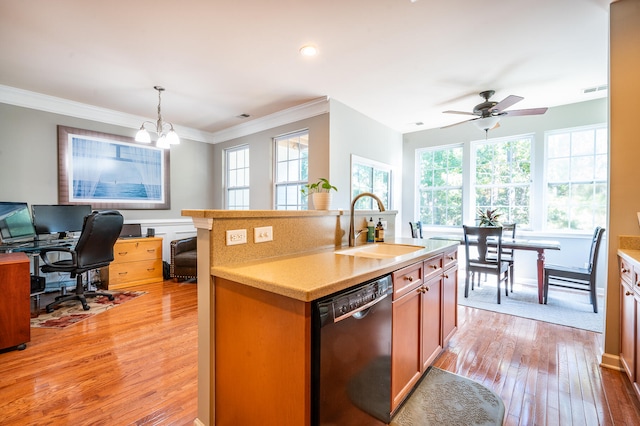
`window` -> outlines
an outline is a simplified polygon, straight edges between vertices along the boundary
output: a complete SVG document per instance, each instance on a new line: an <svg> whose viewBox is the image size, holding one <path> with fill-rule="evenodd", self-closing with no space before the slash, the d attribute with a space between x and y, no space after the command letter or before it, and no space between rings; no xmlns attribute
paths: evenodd
<svg viewBox="0 0 640 426"><path fill-rule="evenodd" d="M372 193L379 197L386 209L391 208L390 204L391 182L391 166L371 160L352 155L351 168L351 177L352 199L361 193L367 192ZM377 210L377 203L370 197L363 197L356 202L355 209L364 210Z"/></svg>
<svg viewBox="0 0 640 426"><path fill-rule="evenodd" d="M234 210L249 210L249 146L244 146L225 150L226 162L226 208Z"/></svg>
<svg viewBox="0 0 640 426"><path fill-rule="evenodd" d="M418 218L424 225L435 226L462 226L462 218L463 150L462 145L444 148L416 150L417 194L416 204L418 211Z"/></svg>
<svg viewBox="0 0 640 426"><path fill-rule="evenodd" d="M514 139L504 139L474 143L472 147L475 160L475 185L475 203L476 209L497 209L501 215L500 220L504 223L517 223L519 228L531 229L530 209L531 205L532 180L531 171L531 156L533 140L533 136L525 136Z"/></svg>
<svg viewBox="0 0 640 426"><path fill-rule="evenodd" d="M548 133L546 139L546 228L552 230L591 231L597 226L606 225L607 189L608 139L606 125L593 127L569 130Z"/></svg>
<svg viewBox="0 0 640 426"><path fill-rule="evenodd" d="M307 197L301 194L301 190L304 184L308 183L308 144L309 134L308 130L302 131L278 137L274 139L276 156L275 175L275 208L278 210L306 210L308 207Z"/></svg>

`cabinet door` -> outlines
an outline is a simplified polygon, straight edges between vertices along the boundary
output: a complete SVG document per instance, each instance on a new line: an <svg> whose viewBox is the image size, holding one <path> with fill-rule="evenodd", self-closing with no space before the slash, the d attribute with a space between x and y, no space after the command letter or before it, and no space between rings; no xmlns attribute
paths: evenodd
<svg viewBox="0 0 640 426"><path fill-rule="evenodd" d="M635 372L635 345L637 306L632 289L628 287L626 281L622 280L621 283L620 295L621 299L620 304L620 312L621 346L620 360L629 378L632 383L636 381Z"/></svg>
<svg viewBox="0 0 640 426"><path fill-rule="evenodd" d="M442 286L443 281L442 277L436 277L429 280L421 289L422 298L421 303L421 347L422 373L426 370L440 353L442 348L441 344L442 340L441 329L441 308Z"/></svg>
<svg viewBox="0 0 640 426"><path fill-rule="evenodd" d="M391 388L392 402L391 407L392 411L399 405L420 377L422 368L420 339L421 329L420 317L422 300L421 286L418 286L393 302L392 315L392 369Z"/></svg>
<svg viewBox="0 0 640 426"><path fill-rule="evenodd" d="M443 278L442 313L442 346L444 347L457 329L457 295L458 273L457 265L444 271Z"/></svg>

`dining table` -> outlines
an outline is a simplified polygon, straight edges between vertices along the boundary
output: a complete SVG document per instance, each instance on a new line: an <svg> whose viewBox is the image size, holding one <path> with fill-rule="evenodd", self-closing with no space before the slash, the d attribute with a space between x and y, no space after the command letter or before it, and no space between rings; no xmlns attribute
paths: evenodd
<svg viewBox="0 0 640 426"><path fill-rule="evenodd" d="M508 238L502 237L502 248L507 249L533 251L537 251L537 275L538 297L538 302L543 305L544 278L545 250L561 250L561 245L559 241L551 240L528 239L518 238ZM456 235L435 235L428 238L432 239L457 241L461 244L464 244L464 236ZM474 244L475 240L470 240L470 244Z"/></svg>

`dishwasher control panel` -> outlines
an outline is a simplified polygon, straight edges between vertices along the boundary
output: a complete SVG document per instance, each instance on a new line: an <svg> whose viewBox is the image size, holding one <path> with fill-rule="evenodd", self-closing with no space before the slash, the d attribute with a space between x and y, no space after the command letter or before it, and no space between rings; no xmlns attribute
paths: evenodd
<svg viewBox="0 0 640 426"><path fill-rule="evenodd" d="M340 294L336 295L330 302L330 308L333 312L334 321L338 321L352 315L354 313L372 306L392 292L392 281L390 276L385 276L374 281L364 284Z"/></svg>

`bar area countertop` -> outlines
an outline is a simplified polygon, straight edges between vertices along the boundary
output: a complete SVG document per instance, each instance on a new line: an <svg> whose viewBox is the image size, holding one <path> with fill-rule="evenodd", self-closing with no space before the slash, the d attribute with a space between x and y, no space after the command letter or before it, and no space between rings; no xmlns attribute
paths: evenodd
<svg viewBox="0 0 640 426"><path fill-rule="evenodd" d="M211 275L223 278L302 301L309 302L352 286L387 274L441 252L450 247L457 246L458 242L442 240L430 240L406 238L395 238L378 244L397 244L424 247L410 253L388 258L371 258L340 254L341 248L337 250L329 249L316 252L261 260L233 265L212 267Z"/></svg>

